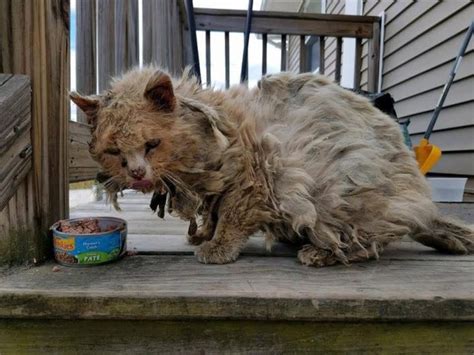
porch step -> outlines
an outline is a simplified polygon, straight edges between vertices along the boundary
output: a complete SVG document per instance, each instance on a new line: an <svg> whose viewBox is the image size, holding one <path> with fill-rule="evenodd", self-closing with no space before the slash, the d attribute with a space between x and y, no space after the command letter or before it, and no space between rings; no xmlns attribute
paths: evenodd
<svg viewBox="0 0 474 355"><path fill-rule="evenodd" d="M406 243L385 253L379 261L317 269L300 265L294 257L260 256L243 256L236 263L225 265L202 265L192 255L135 255L109 265L86 268L73 268L61 267L59 271L53 272L54 262L28 269L12 270L0 278L0 318L114 319L183 320L299 320L322 321L410 321L414 320L445 321L474 320L474 257L458 257L440 255L430 250L421 250L412 243Z"/></svg>

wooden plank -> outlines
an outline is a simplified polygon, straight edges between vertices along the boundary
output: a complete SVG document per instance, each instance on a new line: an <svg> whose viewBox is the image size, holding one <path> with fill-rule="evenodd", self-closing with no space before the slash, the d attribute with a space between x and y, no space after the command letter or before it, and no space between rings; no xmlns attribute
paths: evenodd
<svg viewBox="0 0 474 355"><path fill-rule="evenodd" d="M0 37L7 36L7 46L2 46L2 50L8 57L12 57L11 67L2 66L1 71L26 74L30 75L33 84L32 93L33 143L35 175L35 204L38 204L38 219L42 224L43 232L54 221L67 215L68 204L67 193L67 121L69 117L69 108L67 94L69 87L69 35L68 2L64 0L51 0L35 2L20 0L15 1L9 12L1 12L2 16L6 17L10 27L8 31L0 33Z"/></svg>
<svg viewBox="0 0 474 355"><path fill-rule="evenodd" d="M16 192L18 187L22 184L24 179L32 168L32 154L30 130L26 130L14 143L10 149L4 154L0 156L0 209L2 209Z"/></svg>
<svg viewBox="0 0 474 355"><path fill-rule="evenodd" d="M0 350L7 354L46 352L55 353L76 353L78 348L85 353L120 353L125 352L139 354L154 353L170 353L197 352L216 354L224 352L231 354L262 354L271 352L280 354L353 353L366 353L368 348L373 353L397 354L406 353L471 354L474 350L472 343L472 324L459 322L427 323L385 323L313 322L229 321L162 321L86 320L79 321L63 320L0 320Z"/></svg>
<svg viewBox="0 0 474 355"><path fill-rule="evenodd" d="M162 255L193 255L195 247L188 245L185 239L188 223L177 218L166 215L165 219L160 219L147 207L151 196L125 191L123 197L118 198L122 208L121 212L115 211L103 201L99 201L74 207L71 212L71 218L98 216L114 216L128 220L128 244L129 250L143 254ZM429 248L416 243L407 238L398 243L390 244L381 256L382 260L432 260L456 262L461 261L474 261L474 256L452 256L440 254ZM271 252L267 250L265 242L261 232L250 238L241 255L277 256L281 257L286 256L295 258L297 249L293 246L274 242ZM437 204L441 212L445 215L455 216L469 224L474 224L474 210L471 205L455 204Z"/></svg>
<svg viewBox="0 0 474 355"><path fill-rule="evenodd" d="M115 8L114 6L115 0L102 0L98 2L97 28L98 34L97 40L100 50L98 53L98 87L100 92L108 88L111 78L117 74L115 63L115 53L116 49L115 38Z"/></svg>
<svg viewBox="0 0 474 355"><path fill-rule="evenodd" d="M138 46L139 42L138 35L138 0L115 0L114 5L114 20L115 50L115 74L120 74L132 67L138 65L139 59L139 50Z"/></svg>
<svg viewBox="0 0 474 355"><path fill-rule="evenodd" d="M70 138L69 143L69 182L75 182L95 179L96 175L99 171L99 166L91 157L89 153L89 143L91 139L90 126L80 123L69 121L69 134Z"/></svg>
<svg viewBox="0 0 474 355"><path fill-rule="evenodd" d="M229 88L230 84L230 63L229 44L229 32L226 31L225 34L225 87L228 88Z"/></svg>
<svg viewBox="0 0 474 355"><path fill-rule="evenodd" d="M17 230L19 227L16 208L16 194L9 199L7 204L8 208L8 215L10 226L13 230Z"/></svg>
<svg viewBox="0 0 474 355"><path fill-rule="evenodd" d="M280 62L281 71L286 71L287 69L287 38L286 34L282 34L281 37L281 60L280 58L281 64Z"/></svg>
<svg viewBox="0 0 474 355"><path fill-rule="evenodd" d="M2 86L9 80L14 76L12 74L8 74L0 73L0 86Z"/></svg>
<svg viewBox="0 0 474 355"><path fill-rule="evenodd" d="M335 71L335 81L338 83L340 83L341 77L341 73L342 61L341 63L342 55L342 38L338 37L337 40L336 54Z"/></svg>
<svg viewBox="0 0 474 355"><path fill-rule="evenodd" d="M380 22L374 22L373 27L373 37L369 40L368 65L368 92L379 92L378 85L379 87L379 77L380 59L381 61L380 52Z"/></svg>
<svg viewBox="0 0 474 355"><path fill-rule="evenodd" d="M2 129L0 131L0 155L4 154L24 132L29 130L31 126L31 92L30 81L28 77L23 75L14 75L16 76L4 77L3 83L0 87L0 125Z"/></svg>
<svg viewBox="0 0 474 355"><path fill-rule="evenodd" d="M306 51L305 36L303 35L300 36L299 55L299 72L302 73L306 72L307 71L306 58Z"/></svg>
<svg viewBox="0 0 474 355"><path fill-rule="evenodd" d="M362 46L361 41L360 39L356 39L355 48L355 56L354 77L354 89L358 90L360 88L361 70L361 56Z"/></svg>
<svg viewBox="0 0 474 355"><path fill-rule="evenodd" d="M267 34L265 33L263 34L262 35L262 76L266 74L267 70Z"/></svg>
<svg viewBox="0 0 474 355"><path fill-rule="evenodd" d="M83 0L76 3L76 90L81 93L88 94L96 94L97 90L97 55L96 51L97 41L96 18L96 8L97 4L96 0ZM86 122L87 119L84 113L78 109L77 112L77 122Z"/></svg>
<svg viewBox="0 0 474 355"><path fill-rule="evenodd" d="M16 193L16 206L17 222L19 227L20 225L20 229L24 229L27 228L27 216L26 195L27 191L26 184L26 179L23 179L22 183L19 186Z"/></svg>
<svg viewBox="0 0 474 355"><path fill-rule="evenodd" d="M211 84L211 35L210 31L206 31L205 33L206 47L205 46L206 54L206 83L209 88Z"/></svg>
<svg viewBox="0 0 474 355"><path fill-rule="evenodd" d="M319 62L320 60L319 67L319 72L320 74L324 74L326 70L325 55L325 37L321 36L319 38L319 47L320 53Z"/></svg>
<svg viewBox="0 0 474 355"><path fill-rule="evenodd" d="M8 243L9 239L10 225L8 214L8 206L7 206L0 210L0 241L1 245L5 243Z"/></svg>
<svg viewBox="0 0 474 355"><path fill-rule="evenodd" d="M130 234L127 238L127 249L133 253L137 253L141 255L194 255L196 247L188 244L184 235L164 235L162 234L153 236L146 234ZM438 261L443 261L451 263L464 262L468 261L474 264L474 260L472 256L444 255L438 253L430 248L409 240L400 242L388 246L380 256L380 260L394 260L398 261L403 260L421 261L425 260ZM296 246L275 242L272 246L271 250L267 250L265 239L261 236L254 236L249 239L241 253L242 256L281 257L287 257L296 258L298 249Z"/></svg>
<svg viewBox="0 0 474 355"><path fill-rule="evenodd" d="M300 35L316 35L367 38L372 37L372 23L377 19L373 17L344 15L309 14L276 12L253 11L252 24L251 33L258 33ZM197 30L226 31L237 32L241 32L244 27L246 12L239 10L223 10L196 8L195 12L196 26Z"/></svg>
<svg viewBox="0 0 474 355"><path fill-rule="evenodd" d="M383 261L318 269L300 266L293 258L278 258L244 257L235 263L217 266L199 264L194 257L178 256L137 256L126 258L120 262L89 269L61 268L61 272L51 272L52 264L17 272L0 278L0 318L73 318L158 319L235 319L344 321L359 320L396 321L449 320L462 321L474 320L474 286L472 282L472 262L412 261Z"/></svg>
<svg viewBox="0 0 474 355"><path fill-rule="evenodd" d="M142 0L143 18L143 63L148 64L153 63L171 71L174 74L180 74L184 66L184 54L183 49L184 45L183 36L183 29L179 9L179 1L168 1ZM162 34L173 34L171 36Z"/></svg>
<svg viewBox="0 0 474 355"><path fill-rule="evenodd" d="M34 196L35 198L34 189L34 175L33 177L34 172L32 171L31 170L26 179L27 187L27 227L32 231L36 229L36 225L35 216L36 212L35 209L35 205Z"/></svg>

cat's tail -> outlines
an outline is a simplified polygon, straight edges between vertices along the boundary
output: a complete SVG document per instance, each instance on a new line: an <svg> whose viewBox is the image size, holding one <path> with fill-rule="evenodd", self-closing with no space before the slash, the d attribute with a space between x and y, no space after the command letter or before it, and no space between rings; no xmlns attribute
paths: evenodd
<svg viewBox="0 0 474 355"><path fill-rule="evenodd" d="M452 218L437 216L430 224L427 228L415 233L411 236L414 240L422 244L442 252L453 254L474 254L474 228L466 225L462 222Z"/></svg>

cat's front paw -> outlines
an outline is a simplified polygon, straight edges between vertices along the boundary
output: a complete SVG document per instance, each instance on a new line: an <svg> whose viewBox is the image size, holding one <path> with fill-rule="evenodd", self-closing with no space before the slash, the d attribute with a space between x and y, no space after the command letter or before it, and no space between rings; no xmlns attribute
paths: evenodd
<svg viewBox="0 0 474 355"><path fill-rule="evenodd" d="M195 254L199 262L207 264L224 264L233 262L237 259L239 255L238 250L237 252L231 247L216 243L216 242L211 241L203 243L196 251Z"/></svg>
<svg viewBox="0 0 474 355"><path fill-rule="evenodd" d="M212 235L211 234L207 234L202 231L202 229L198 229L194 234L190 234L189 231L187 235L187 240L189 244L194 245L201 245L203 242L208 241L212 239Z"/></svg>
<svg viewBox="0 0 474 355"><path fill-rule="evenodd" d="M189 244L194 245L200 245L204 242L210 239L205 236L198 233L197 233L193 235L188 234L187 236L187 240Z"/></svg>

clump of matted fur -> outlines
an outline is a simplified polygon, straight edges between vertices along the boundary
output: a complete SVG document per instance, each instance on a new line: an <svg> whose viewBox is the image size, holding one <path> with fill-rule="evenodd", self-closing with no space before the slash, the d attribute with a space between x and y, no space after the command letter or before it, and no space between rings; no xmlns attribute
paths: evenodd
<svg viewBox="0 0 474 355"><path fill-rule="evenodd" d="M94 128L91 154L111 177L109 185L118 190L126 187L129 178L124 157L143 155L143 160L152 173L154 189L166 187L176 200L173 210L183 218L192 221L200 214L203 220L199 229L191 228L190 242L199 245L195 255L204 263L228 263L236 259L249 236L262 229L269 240L284 240L303 245L297 257L305 265L322 266L376 258L387 244L408 235L426 245L451 253L468 253L474 250L474 233L468 227L440 216L430 197L429 190L412 154L405 146L396 123L374 107L364 98L342 89L321 75L284 73L263 78L257 88L250 90L240 85L225 91L202 89L186 71L181 79L173 80L164 72L152 67L133 70L113 82L108 92L96 97L84 97L73 93L72 99L87 113ZM148 139L160 139L161 145L149 153L144 148ZM119 157L106 154L111 145L120 151Z"/></svg>

